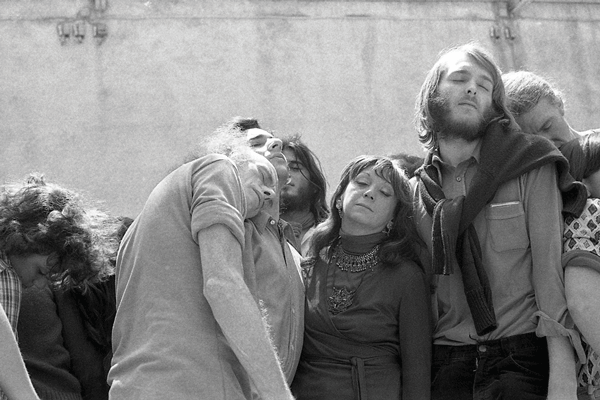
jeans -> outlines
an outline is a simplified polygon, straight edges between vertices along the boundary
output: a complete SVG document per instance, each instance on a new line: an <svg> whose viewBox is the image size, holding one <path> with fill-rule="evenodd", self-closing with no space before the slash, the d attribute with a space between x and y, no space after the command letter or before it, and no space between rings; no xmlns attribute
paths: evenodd
<svg viewBox="0 0 600 400"><path fill-rule="evenodd" d="M534 332L500 339L492 341L480 342L476 345L452 346L434 345L432 372L432 400L486 400L517 399L522 400L547 399L549 365L546 339L536 337Z"/></svg>

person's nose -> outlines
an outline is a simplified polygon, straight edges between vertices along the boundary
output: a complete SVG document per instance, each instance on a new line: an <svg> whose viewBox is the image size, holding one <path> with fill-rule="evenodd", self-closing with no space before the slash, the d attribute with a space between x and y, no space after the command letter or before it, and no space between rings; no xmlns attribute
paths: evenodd
<svg viewBox="0 0 600 400"><path fill-rule="evenodd" d="M367 189L364 193L364 197L370 198L372 201L374 198L373 194L372 189L368 188L370 189Z"/></svg>
<svg viewBox="0 0 600 400"><path fill-rule="evenodd" d="M282 142L280 139L276 138L269 138L267 146L267 150L272 153L281 153L282 151Z"/></svg>
<svg viewBox="0 0 600 400"><path fill-rule="evenodd" d="M470 96L475 96L477 92L477 87L475 83L471 81L470 81L467 86L467 94L472 95Z"/></svg>
<svg viewBox="0 0 600 400"><path fill-rule="evenodd" d="M265 201L266 200L274 198L275 194L275 192L273 189L266 187L263 189L263 193L265 197Z"/></svg>

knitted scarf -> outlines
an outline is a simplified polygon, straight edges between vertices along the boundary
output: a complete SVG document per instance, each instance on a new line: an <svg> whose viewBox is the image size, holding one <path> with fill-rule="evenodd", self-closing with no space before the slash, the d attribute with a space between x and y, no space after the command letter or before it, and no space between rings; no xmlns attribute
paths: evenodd
<svg viewBox="0 0 600 400"><path fill-rule="evenodd" d="M570 176L568 161L549 140L540 137L506 129L497 123L493 123L487 129L482 139L479 167L473 178L466 196L461 196L446 200L436 170L432 163L433 152L429 153L423 166L416 172L420 194L428 214L432 216L433 273L446 275L452 274L456 268L460 268L466 297L474 322L477 334L481 336L498 328L493 307L491 289L482 261L482 254L477 234L472 222L480 212L493 198L499 186L506 182L549 163L556 163L559 177L558 184L563 196L563 212L577 215L582 211L587 195L585 187Z"/></svg>

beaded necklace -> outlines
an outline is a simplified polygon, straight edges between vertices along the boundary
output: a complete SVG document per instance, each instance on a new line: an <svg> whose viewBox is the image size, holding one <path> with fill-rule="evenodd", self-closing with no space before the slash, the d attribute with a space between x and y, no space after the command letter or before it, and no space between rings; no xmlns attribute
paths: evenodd
<svg viewBox="0 0 600 400"><path fill-rule="evenodd" d="M361 272L367 269L373 269L380 260L378 254L381 245L377 245L370 251L361 255L355 255L347 253L339 243L333 253L332 258L336 260L336 264L339 269L343 271L357 272Z"/></svg>
<svg viewBox="0 0 600 400"><path fill-rule="evenodd" d="M352 273L362 272L368 269L372 271L375 266L379 263L380 259L378 253L381 245L376 245L372 250L367 253L360 255L354 255L347 253L339 243L334 250L332 258L336 260L337 269L344 271L348 271ZM331 314L335 315L346 310L352 305L355 293L362 283L366 274L364 274L354 291L344 287L339 288L334 285L332 287L332 295L327 297L327 302L328 310ZM335 270L334 272L334 280L335 278Z"/></svg>

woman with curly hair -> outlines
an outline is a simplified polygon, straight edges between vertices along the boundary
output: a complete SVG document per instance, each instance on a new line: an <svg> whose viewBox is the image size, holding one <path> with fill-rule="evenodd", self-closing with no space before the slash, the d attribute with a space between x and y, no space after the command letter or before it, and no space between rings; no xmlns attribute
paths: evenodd
<svg viewBox="0 0 600 400"><path fill-rule="evenodd" d="M332 212L326 221L318 226L312 238L310 257L305 264L306 281L305 328L304 344L301 359L291 390L298 400L313 399L429 399L431 340L428 305L429 299L424 273L417 263L413 248L417 236L412 218L411 196L407 178L388 157L360 156L347 165L331 201Z"/></svg>
<svg viewBox="0 0 600 400"><path fill-rule="evenodd" d="M117 225L116 221L101 211L85 206L80 196L69 190L53 184L47 184L41 176L32 173L23 184L7 184L0 189L0 306L0 340L2 344L0 351L3 366L0 370L0 387L10 398L37 398L25 369L15 340L21 297L21 287L44 287L48 281L53 286L66 289L77 288L84 290L91 284L107 279L114 271L110 260L116 253L118 242L113 233Z"/></svg>
<svg viewBox="0 0 600 400"><path fill-rule="evenodd" d="M118 241L114 234L119 222L99 210L92 208L86 208L81 197L73 191L45 182L42 176L31 174L23 185L5 185L0 194L0 250L6 255L18 274L23 285L27 287L39 282L44 283L46 278L52 283L64 288L83 287L89 283L105 279L114 273L111 259L114 255Z"/></svg>

